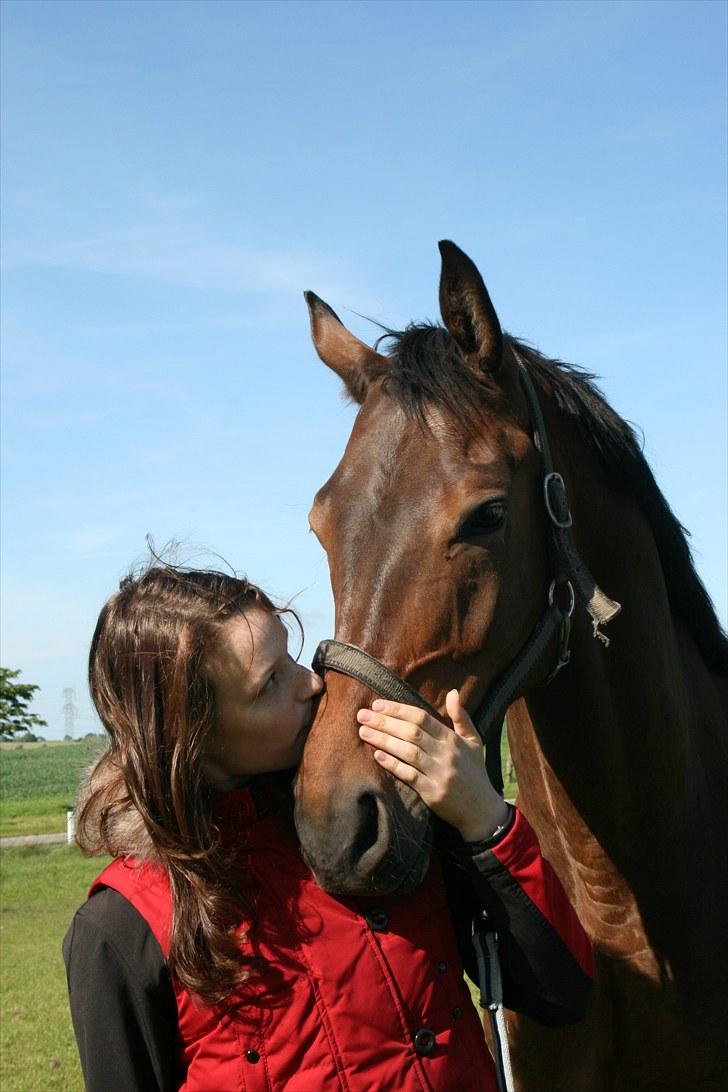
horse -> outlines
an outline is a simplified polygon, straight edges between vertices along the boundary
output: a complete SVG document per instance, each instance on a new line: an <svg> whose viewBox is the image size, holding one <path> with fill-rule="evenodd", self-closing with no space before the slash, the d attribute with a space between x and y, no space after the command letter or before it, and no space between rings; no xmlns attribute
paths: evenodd
<svg viewBox="0 0 728 1092"><path fill-rule="evenodd" d="M518 781L518 801L591 937L596 961L595 985L586 1017L572 1028L546 1029L517 1014L507 1015L514 1068L522 1092L684 1092L728 1087L728 822L728 642L694 566L685 533L654 480L631 427L608 406L589 372L547 357L503 330L477 267L457 246L443 241L440 301L442 324L414 323L369 347L349 332L326 303L307 292L314 348L360 407L342 460L314 500L309 523L327 553L334 599L336 640L362 649L442 713L446 691L456 685L466 706L474 711L499 685L507 703L507 732ZM326 691L313 722L295 783L295 820L305 859L324 888L344 896L405 891L418 883L427 869L432 843L432 816L413 791L380 769L357 734L356 710L369 703L378 685L363 673L326 670ZM553 540L567 535L567 569L554 576ZM538 631L550 600L560 624ZM515 660L523 666L510 687L502 684ZM544 448L550 449L550 484L544 480Z"/></svg>

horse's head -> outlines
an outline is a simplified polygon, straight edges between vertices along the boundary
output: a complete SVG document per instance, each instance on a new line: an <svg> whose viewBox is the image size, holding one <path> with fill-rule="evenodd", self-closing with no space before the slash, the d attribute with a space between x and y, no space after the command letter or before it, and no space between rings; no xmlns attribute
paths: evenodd
<svg viewBox="0 0 728 1092"><path fill-rule="evenodd" d="M336 639L359 646L383 662L441 710L447 690L456 685L469 708L475 707L493 680L524 644L544 603L548 584L538 458L528 428L528 413L518 379L518 365L476 267L456 246L443 242L440 302L444 326L414 326L392 337L392 355L382 356L349 333L326 303L307 293L314 343L321 359L342 378L349 393L361 406L343 459L314 500L309 522L328 554L336 611ZM432 815L416 794L380 769L357 733L356 711L372 699L371 691L353 679L328 672L327 691L309 735L296 784L296 822L305 857L324 888L342 893L389 893L415 886L428 866Z"/></svg>

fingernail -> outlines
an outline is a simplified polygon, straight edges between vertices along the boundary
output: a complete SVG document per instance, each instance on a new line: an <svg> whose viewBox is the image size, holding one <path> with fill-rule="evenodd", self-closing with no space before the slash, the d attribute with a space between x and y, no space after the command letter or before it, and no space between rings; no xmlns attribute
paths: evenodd
<svg viewBox="0 0 728 1092"><path fill-rule="evenodd" d="M384 708L384 703L381 699L376 699L372 704L372 709L375 711L382 711Z"/></svg>
<svg viewBox="0 0 728 1092"><path fill-rule="evenodd" d="M370 738L371 734L371 730L364 725L360 725L359 730L359 736L364 739Z"/></svg>
<svg viewBox="0 0 728 1092"><path fill-rule="evenodd" d="M357 720L362 723L368 722L372 719L370 711L367 709L360 709L357 714Z"/></svg>

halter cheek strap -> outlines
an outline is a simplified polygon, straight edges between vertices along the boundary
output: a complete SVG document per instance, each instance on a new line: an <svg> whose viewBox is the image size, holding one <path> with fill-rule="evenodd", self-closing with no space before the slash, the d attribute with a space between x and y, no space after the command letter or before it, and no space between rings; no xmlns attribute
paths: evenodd
<svg viewBox="0 0 728 1092"><path fill-rule="evenodd" d="M549 521L549 536L555 585L568 583L583 603L592 620L594 633L608 648L609 640L599 629L619 613L621 607L619 603L609 598L599 587L577 553L570 533L572 518L563 476L554 470L550 446L541 407L535 387L518 353L513 349L519 368L520 383L528 406L533 442L541 457L544 501Z"/></svg>

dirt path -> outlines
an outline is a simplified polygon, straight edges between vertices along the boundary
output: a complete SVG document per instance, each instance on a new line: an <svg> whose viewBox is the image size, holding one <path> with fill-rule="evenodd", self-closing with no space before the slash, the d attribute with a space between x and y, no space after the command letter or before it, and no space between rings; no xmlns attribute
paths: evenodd
<svg viewBox="0 0 728 1092"><path fill-rule="evenodd" d="M65 842L67 841L67 835L64 831L63 833L42 834L21 836L6 837L0 838L0 849L7 847L37 844L43 844Z"/></svg>

